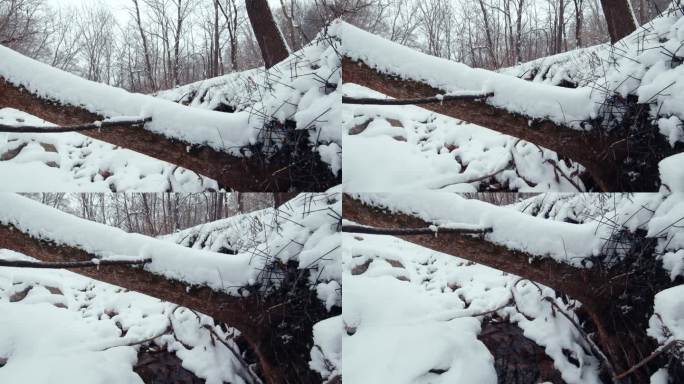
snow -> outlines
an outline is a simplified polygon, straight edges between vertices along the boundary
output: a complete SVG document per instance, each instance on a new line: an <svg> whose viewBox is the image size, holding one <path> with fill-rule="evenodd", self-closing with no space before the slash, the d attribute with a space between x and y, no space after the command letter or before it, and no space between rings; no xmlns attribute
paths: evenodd
<svg viewBox="0 0 684 384"><path fill-rule="evenodd" d="M684 164L684 153L680 153L666 158L660 161L658 165L662 184L667 186L670 191L677 192L684 192L684 167L681 165Z"/></svg>
<svg viewBox="0 0 684 384"><path fill-rule="evenodd" d="M61 133L22 134L8 133L0 133L0 159L4 155L10 157L9 153L20 152L15 156L0 162L0 191L29 192L60 191L97 192L125 191L132 192L162 192L166 191L187 192L196 192L219 189L215 181L174 165L73 132ZM0 112L0 123L13 126L20 125L52 126L54 125L29 114L10 108L2 108Z"/></svg>
<svg viewBox="0 0 684 384"><path fill-rule="evenodd" d="M319 282L327 283L332 280L340 280L339 237L337 230L337 219L331 214L342 210L338 194L303 194L294 199L282 210L268 228L255 237L262 240L245 251L229 257L221 253L183 247L174 243L137 234L78 218L18 195L2 193L0 197L0 223L14 226L36 238L48 240L82 249L100 258L127 256L142 259L149 258L153 261L143 267L150 272L191 284L206 285L218 291L239 294L237 288L257 283L260 270L273 261L298 261L300 268L312 269L310 278L314 286ZM342 292L330 292L331 297L324 300L337 301Z"/></svg>
<svg viewBox="0 0 684 384"><path fill-rule="evenodd" d="M41 270L21 268L0 268L0 310L4 314L0 319L0 358L7 358L7 364L0 369L0 381L12 383L50 384L60 382L92 384L143 383L139 376L132 370L137 361L138 346L126 345L156 336L170 326L172 333L154 339L153 344L169 351L175 351L184 367L211 384L220 384L224 382L244 383L244 373L232 353L221 343L213 342L205 325L210 327L237 351L237 345L229 338L236 330L230 328L225 332L204 314L198 318L190 311L148 296L96 281L65 270ZM0 250L0 259L33 260L29 257L6 250ZM12 302L10 297L25 290L30 290L24 299Z"/></svg>
<svg viewBox="0 0 684 384"><path fill-rule="evenodd" d="M152 121L146 124L144 129L196 145L206 145L218 151L223 151L235 156L244 156L240 148L259 143L277 147L281 144L277 141L271 142L271 135L264 134L264 127L275 121L283 125L287 119L294 121L297 129L310 131L310 142L314 151L323 151L332 144L341 145L339 126L339 106L342 95L333 88L341 83L340 60L336 52L335 42L323 32L308 45L268 70L262 68L216 78L158 93L159 97L127 92L121 89L83 79L25 57L5 47L0 46L0 54L3 58L0 68L0 75L14 85L21 86L38 95L66 104L78 106L111 119L135 116L139 118L151 117ZM239 109L234 114L213 111L221 102ZM325 157L335 173L340 171L335 165L341 156L328 152ZM180 105L174 101L189 102L192 107Z"/></svg>
<svg viewBox="0 0 684 384"><path fill-rule="evenodd" d="M597 221L583 224L574 224L545 220L529 216L506 207L500 207L476 200L468 200L456 194L441 192L428 192L426 193L398 194L358 194L354 196L369 205L385 208L390 211L412 215L439 226L450 225L475 225L481 228L491 228L492 232L485 235L488 241L516 250L540 257L550 257L558 261L580 267L584 265L583 258L599 255L610 228L601 225Z"/></svg>
<svg viewBox="0 0 684 384"><path fill-rule="evenodd" d="M185 107L172 102L141 94L133 93L101 83L92 82L33 60L1 45L0 54L3 58L0 64L0 76L16 86L22 86L31 92L45 98L58 101L63 104L79 106L91 112L108 117L126 116L151 117L152 121L145 125L145 129L169 137L200 145L207 145L219 151L227 151L232 147L239 147L256 142L257 131L249 128L249 115L245 113L227 114ZM231 150L234 155L239 152Z"/></svg>
<svg viewBox="0 0 684 384"><path fill-rule="evenodd" d="M564 317L557 314L534 285L521 282L514 287L517 306L508 305L517 277L387 236L344 234L344 325L346 333L343 339L344 381L352 383L387 382L408 383L449 383L458 382L497 383L493 357L479 338L484 317L477 314L499 308L497 315L520 327L525 335L543 348L567 383L599 383L597 360L586 354L582 338ZM581 362L579 367L569 362L562 350L568 351ZM558 299L557 304L573 317L572 309ZM543 287L544 297L555 297L553 290Z"/></svg>
<svg viewBox="0 0 684 384"><path fill-rule="evenodd" d="M205 109L214 109L223 103L236 109L235 114L248 114L250 127L260 132L274 120L281 124L294 121L297 130L309 130L309 141L313 151L320 154L322 161L330 165L331 171L336 175L340 172L342 139L340 130L341 120L341 92L337 90L342 84L340 69L341 63L338 55L339 43L324 30L309 44L291 55L285 60L266 70L259 68L201 81L171 90L159 92L158 97ZM271 145L280 145L278 141L271 143L269 134L261 134L257 139Z"/></svg>
<svg viewBox="0 0 684 384"><path fill-rule="evenodd" d="M579 176L583 168L577 164L561 161L555 153L532 144L476 125L467 123L414 106L377 106L344 104L343 109L343 183L345 190L370 192L391 191L413 191L433 189L461 192L473 192L489 186L505 186L510 189L527 192L536 191L574 191L585 188ZM384 95L356 84L347 83L342 86L343 93L356 97L385 97ZM553 164L557 165L570 180L559 176Z"/></svg>
<svg viewBox="0 0 684 384"><path fill-rule="evenodd" d="M457 93L463 91L471 91L484 93L493 92L494 96L485 100L488 104L530 117L549 119L557 123L579 128L578 122L597 116L596 96L591 88L566 89L527 81L485 70L471 68L463 64L424 54L364 31L356 27L341 21L335 21L330 28L331 33L339 37L343 42L341 49L344 55L354 60L358 60L386 74L399 76L404 79L423 82L449 93Z"/></svg>
<svg viewBox="0 0 684 384"><path fill-rule="evenodd" d="M684 340L684 300L681 299L684 294L684 285L680 285L660 292L655 296L654 313L650 320L649 325L648 334L656 339L659 344L663 345L672 340Z"/></svg>

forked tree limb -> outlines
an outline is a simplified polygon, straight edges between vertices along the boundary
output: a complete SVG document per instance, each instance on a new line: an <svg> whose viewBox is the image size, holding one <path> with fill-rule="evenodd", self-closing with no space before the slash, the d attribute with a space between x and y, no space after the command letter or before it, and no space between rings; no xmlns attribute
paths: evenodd
<svg viewBox="0 0 684 384"><path fill-rule="evenodd" d="M422 105L426 109L488 128L498 132L519 138L539 145L555 152L560 156L572 159L586 168L597 187L603 191L618 191L620 183L618 168L625 158L627 143L623 138L598 130L583 131L563 126L547 120L536 119L492 106L481 100L458 98L457 99ZM428 95L443 94L448 92L417 81L403 79L380 72L364 63L343 56L342 61L342 75L345 82L358 84L372 89L388 96L399 99L420 99Z"/></svg>
<svg viewBox="0 0 684 384"><path fill-rule="evenodd" d="M288 191L292 184L286 172L275 173L279 169L288 164L268 163L255 157L237 157L218 151L206 146L199 146L178 140L168 138L162 135L143 129L133 129L118 126L103 130L90 130L82 132L84 135L141 153L182 167L216 180L220 187L241 191ZM104 117L77 106L63 105L55 101L33 94L23 87L15 85L0 77L0 108L8 107L20 110L59 125L76 125L88 122L104 120Z"/></svg>
<svg viewBox="0 0 684 384"><path fill-rule="evenodd" d="M140 128L146 123L152 120L150 117L146 118L127 120L107 121L107 120L90 123L72 125L68 126L53 127L45 126L35 126L25 125L15 126L0 124L0 132L11 133L53 133L76 132L80 132L105 129L117 127L126 128Z"/></svg>
<svg viewBox="0 0 684 384"><path fill-rule="evenodd" d="M202 286L193 285L170 279L148 272L141 268L118 264L114 264L103 268L94 268L80 269L78 273L96 280L115 285L189 308L212 317L218 322L223 322L238 329L257 356L266 382L270 384L278 384L287 382L288 370L294 370L298 364L308 367L308 357L302 357L299 362L295 358L287 362L276 362L274 348L279 341L273 339L272 330L281 320L277 311L265 314L265 309L277 304L274 300L256 295L250 295L246 297L237 297ZM56 244L35 238L11 226L0 225L0 249L5 248L33 257L47 263L91 262L95 256L83 250L68 246Z"/></svg>

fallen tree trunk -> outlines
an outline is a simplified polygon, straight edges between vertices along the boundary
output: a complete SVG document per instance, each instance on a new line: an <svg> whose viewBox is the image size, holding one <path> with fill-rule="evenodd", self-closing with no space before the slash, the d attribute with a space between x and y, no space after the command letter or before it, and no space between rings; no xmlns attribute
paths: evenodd
<svg viewBox="0 0 684 384"><path fill-rule="evenodd" d="M666 275L654 256L639 261L626 257L621 265L607 268L598 264L591 268L578 268L547 258L540 258L523 252L515 251L487 241L485 235L438 232L438 234L414 234L396 235L402 239L444 253L484 265L540 283L583 303L579 314L586 313L584 329L597 335L597 343L609 360L616 373L626 372L638 364L655 349L655 341L645 334L655 293L659 290L674 284ZM407 214L387 212L380 208L368 205L345 194L343 200L344 218L362 225L394 230L402 228L428 228L433 224ZM654 371L656 365L648 366L642 363L641 369L635 368L624 382L635 383L644 382ZM645 238L630 254L639 255L652 255L655 240ZM630 305L634 308L626 314L624 308ZM612 381L607 369L605 378ZM644 262L650 264L643 266L637 265Z"/></svg>
<svg viewBox="0 0 684 384"><path fill-rule="evenodd" d="M213 317L217 324L223 322L238 329L252 352L256 354L262 378L269 384L313 382L320 380L315 373L308 368L309 350L305 347L305 343L284 343L282 338L275 331L278 326L285 322L292 322L292 313L282 310L284 299L278 295L268 296L253 293L245 297L237 297L202 286L193 285L169 279L146 271L141 268L114 263L96 268L79 269L78 273L100 281L112 284L180 305ZM36 239L12 226L0 225L0 249L5 248L27 255L47 263L77 263L75 268L97 257L80 249ZM313 326L315 316L301 316L296 319L298 325L310 334ZM312 307L311 312L315 313L317 309Z"/></svg>
<svg viewBox="0 0 684 384"><path fill-rule="evenodd" d="M535 119L492 106L481 100L468 98L457 98L421 105L426 109L488 128L498 132L522 139L554 151L561 157L572 159L585 167L597 188L602 191L623 191L627 190L646 191L657 190L658 173L656 168L641 185L636 185L623 170L623 163L630 152L636 152L627 138L625 132L618 133L616 129L608 133L599 129L584 131L558 125L550 121ZM344 81L361 85L398 99L422 99L447 92L421 82L403 79L380 72L364 63L344 57L342 61L342 74ZM652 163L658 160L651 158Z"/></svg>
<svg viewBox="0 0 684 384"><path fill-rule="evenodd" d="M324 190L337 183L330 170L317 158L307 171L312 173L305 175L295 175L282 169L289 170L294 160L287 155L275 156L268 160L254 155L247 157L238 157L203 146L194 145L142 129L135 129L125 126L119 126L106 129L82 131L84 135L141 153L188 169L216 180L221 188L243 191L264 191L284 192L294 188L305 190ZM52 100L31 93L21 86L17 86L0 77L0 108L8 107L20 110L59 125L76 125L104 120L104 117L77 106L59 104Z"/></svg>

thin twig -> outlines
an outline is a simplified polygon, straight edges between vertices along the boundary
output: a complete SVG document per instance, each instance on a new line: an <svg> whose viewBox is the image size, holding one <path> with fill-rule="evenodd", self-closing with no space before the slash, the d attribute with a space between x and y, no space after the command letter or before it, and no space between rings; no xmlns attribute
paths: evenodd
<svg viewBox="0 0 684 384"><path fill-rule="evenodd" d="M663 353L667 351L676 345L682 343L682 340L672 340L666 344L661 347L657 349L647 357L642 360L638 363L623 373L619 374L614 377L616 380L620 380L629 375L633 373L640 368L645 365L658 356Z"/></svg>

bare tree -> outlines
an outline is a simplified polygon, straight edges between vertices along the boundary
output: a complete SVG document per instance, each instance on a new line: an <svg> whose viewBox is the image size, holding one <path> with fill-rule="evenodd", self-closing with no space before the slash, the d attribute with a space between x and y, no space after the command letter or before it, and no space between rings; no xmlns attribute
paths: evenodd
<svg viewBox="0 0 684 384"><path fill-rule="evenodd" d="M615 43L636 30L637 24L629 2L629 0L601 0L603 10L607 24L610 37L611 43Z"/></svg>
<svg viewBox="0 0 684 384"><path fill-rule="evenodd" d="M267 69L288 57L289 53L282 35L279 30L269 6L267 0L246 0L246 9L256 38L261 50L263 59Z"/></svg>

